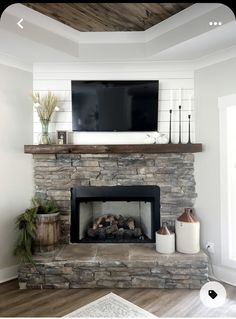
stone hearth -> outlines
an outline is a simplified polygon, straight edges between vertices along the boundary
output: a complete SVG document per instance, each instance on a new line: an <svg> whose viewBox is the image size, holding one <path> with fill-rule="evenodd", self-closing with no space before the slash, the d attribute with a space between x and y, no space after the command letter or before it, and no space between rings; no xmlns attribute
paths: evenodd
<svg viewBox="0 0 236 319"><path fill-rule="evenodd" d="M29 288L136 288L182 288L199 289L208 279L208 269L207 256L202 252L192 255L188 255L177 253L169 255L158 254L155 250L155 244L72 244L70 245L65 245L56 251L52 253L35 256L35 267L32 265L21 266L19 272L19 283Z"/></svg>
<svg viewBox="0 0 236 319"><path fill-rule="evenodd" d="M62 230L61 239L62 243L70 243L70 237L71 197L71 188L78 186L101 186L156 185L160 187L160 200L161 208L160 210L161 222L166 221L173 225L175 220L183 211L184 207L193 207L196 196L195 188L194 169L194 155L189 153L187 154L178 153L148 154L135 153L133 154L34 154L34 177L36 194L44 197L53 196L58 203L61 213Z"/></svg>

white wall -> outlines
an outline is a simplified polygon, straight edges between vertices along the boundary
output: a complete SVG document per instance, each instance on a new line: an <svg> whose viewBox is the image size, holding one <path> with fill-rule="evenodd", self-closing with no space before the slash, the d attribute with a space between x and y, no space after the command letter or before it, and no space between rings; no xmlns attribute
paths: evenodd
<svg viewBox="0 0 236 319"><path fill-rule="evenodd" d="M16 238L15 219L17 215L21 212L29 205L32 194L33 183L32 170L32 161L31 156L24 154L24 144L28 144L32 143L32 105L28 97L29 93L32 89L32 73L20 70L15 68L0 64L0 153L0 175L1 179L0 186L0 214L1 218L0 227L0 282L4 281L16 275L16 268L17 260L12 254L13 249Z"/></svg>
<svg viewBox="0 0 236 319"><path fill-rule="evenodd" d="M159 120L158 124L159 132L168 134L169 126L169 110L171 107L171 89L173 96L173 141L178 143L178 119L179 89L182 88L183 128L183 142L187 142L188 118L188 114L191 110L192 118L192 137L194 141L194 93L193 72L181 67L181 63L167 63L163 62L159 63L153 62L127 62L107 62L90 62L51 64L34 64L34 78L33 85L35 90L43 94L50 90L54 92L59 98L59 103L60 111L56 113L50 125L50 131L55 133L57 129L72 131L71 95L71 80L159 80ZM91 144L140 143L144 143L146 134L142 133L106 133L88 132L86 133L74 133L77 137L73 142L77 144ZM36 111L34 113L34 143L38 144L41 127Z"/></svg>
<svg viewBox="0 0 236 319"><path fill-rule="evenodd" d="M222 237L221 232L220 190L220 175L219 120L218 97L236 93L236 57L220 63L219 63L197 70L194 77L196 117L196 140L203 143L204 147L203 153L196 154L196 180L198 197L196 203L196 211L201 220L201 238L203 247L209 241L215 244L215 254L212 254L212 259L216 276L225 281L236 284L236 269L232 270L223 266L221 260L222 253L221 248ZM227 241L225 245L229 244Z"/></svg>

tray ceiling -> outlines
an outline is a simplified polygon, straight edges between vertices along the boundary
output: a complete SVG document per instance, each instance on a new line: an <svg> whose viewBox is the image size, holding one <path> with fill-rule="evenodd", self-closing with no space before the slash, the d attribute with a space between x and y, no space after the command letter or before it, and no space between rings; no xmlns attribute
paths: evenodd
<svg viewBox="0 0 236 319"><path fill-rule="evenodd" d="M45 15L69 26L79 31L85 32L124 31L143 31L161 22L175 14L192 5L194 3L24 3L24 5Z"/></svg>

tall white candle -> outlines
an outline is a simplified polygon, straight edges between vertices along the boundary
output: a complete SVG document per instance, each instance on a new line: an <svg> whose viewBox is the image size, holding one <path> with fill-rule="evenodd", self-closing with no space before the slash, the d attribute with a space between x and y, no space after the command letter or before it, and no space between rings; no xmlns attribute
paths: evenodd
<svg viewBox="0 0 236 319"><path fill-rule="evenodd" d="M170 109L173 109L173 91L171 88L170 93Z"/></svg>
<svg viewBox="0 0 236 319"><path fill-rule="evenodd" d="M189 114L191 114L192 106L192 101L193 95L190 95L189 98Z"/></svg>
<svg viewBox="0 0 236 319"><path fill-rule="evenodd" d="M182 105L182 88L180 88L179 91L179 105Z"/></svg>

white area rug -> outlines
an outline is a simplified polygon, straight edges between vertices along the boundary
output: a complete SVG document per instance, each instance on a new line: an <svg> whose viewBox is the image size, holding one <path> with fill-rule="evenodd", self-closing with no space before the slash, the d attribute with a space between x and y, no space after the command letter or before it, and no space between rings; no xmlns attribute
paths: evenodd
<svg viewBox="0 0 236 319"><path fill-rule="evenodd" d="M157 318L157 317L139 307L117 295L113 293L110 293L84 306L65 316L65 317L92 318Z"/></svg>

